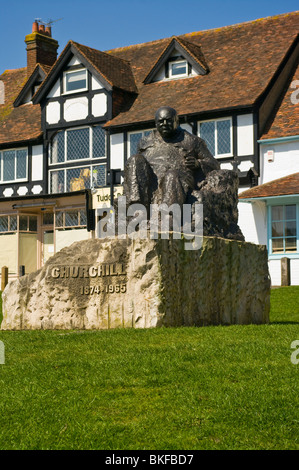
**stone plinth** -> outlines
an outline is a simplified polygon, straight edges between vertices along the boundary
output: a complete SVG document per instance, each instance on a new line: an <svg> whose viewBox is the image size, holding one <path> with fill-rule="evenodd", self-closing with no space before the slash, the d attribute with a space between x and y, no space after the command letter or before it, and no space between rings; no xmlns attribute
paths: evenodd
<svg viewBox="0 0 299 470"><path fill-rule="evenodd" d="M204 236L202 248L194 251L185 250L184 240L168 239L91 239L75 243L50 258L43 268L36 272L12 281L6 287L3 293L3 321L0 329L76 329L143 328L167 326L192 326L267 323L269 319L270 289L266 247L243 242Z"/></svg>

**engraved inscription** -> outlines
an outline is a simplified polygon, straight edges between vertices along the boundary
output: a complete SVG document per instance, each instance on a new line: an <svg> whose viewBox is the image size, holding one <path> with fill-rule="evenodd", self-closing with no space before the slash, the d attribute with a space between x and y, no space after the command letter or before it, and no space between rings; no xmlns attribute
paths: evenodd
<svg viewBox="0 0 299 470"><path fill-rule="evenodd" d="M80 294L83 295L88 295L106 293L125 293L126 291L126 285L125 283L123 284L117 284L115 285L111 284L103 286L98 285L94 286L81 286L80 289Z"/></svg>
<svg viewBox="0 0 299 470"><path fill-rule="evenodd" d="M114 263L112 264L103 264L96 266L58 266L52 267L51 272L51 278L91 278L113 276L118 276L126 274L123 263Z"/></svg>
<svg viewBox="0 0 299 470"><path fill-rule="evenodd" d="M85 296L105 294L121 294L127 292L125 264L116 262L115 263L103 264L89 266L87 265L79 265L51 266L48 272L50 277L54 280L70 283L69 287L80 295L81 299Z"/></svg>

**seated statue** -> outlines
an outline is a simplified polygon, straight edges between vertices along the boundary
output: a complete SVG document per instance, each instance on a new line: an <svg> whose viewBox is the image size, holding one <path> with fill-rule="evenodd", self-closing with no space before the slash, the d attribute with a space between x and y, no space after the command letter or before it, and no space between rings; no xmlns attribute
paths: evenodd
<svg viewBox="0 0 299 470"><path fill-rule="evenodd" d="M216 236L233 239L245 240L238 225L238 212L237 208L238 200L238 177L236 172L229 170L221 170L219 163L210 153L204 140L188 132L180 127L177 112L171 107L162 107L157 110L155 117L156 129L147 136L140 140L137 153L129 158L125 166L124 179L124 196L126 196L127 206L134 204L141 204L146 207L149 217L151 204L165 204L169 207L173 204L192 204L199 202L203 204L203 213L204 217L203 232L205 236Z"/></svg>

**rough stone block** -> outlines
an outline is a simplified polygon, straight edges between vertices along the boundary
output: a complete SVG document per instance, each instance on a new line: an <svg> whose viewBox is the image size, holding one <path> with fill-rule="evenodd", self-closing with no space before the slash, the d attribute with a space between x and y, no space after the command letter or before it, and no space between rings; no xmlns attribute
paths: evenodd
<svg viewBox="0 0 299 470"><path fill-rule="evenodd" d="M204 236L202 247L198 250L186 251L184 239L163 239L158 240L144 239L91 239L75 243L52 256L41 270L9 282L3 293L3 321L0 329L77 329L144 328L167 326L193 326L265 323L269 322L270 288L266 247L244 242Z"/></svg>

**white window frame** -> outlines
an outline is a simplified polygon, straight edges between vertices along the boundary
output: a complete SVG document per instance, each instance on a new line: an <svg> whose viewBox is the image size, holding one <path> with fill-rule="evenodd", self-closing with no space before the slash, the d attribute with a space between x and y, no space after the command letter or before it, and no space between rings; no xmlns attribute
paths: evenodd
<svg viewBox="0 0 299 470"><path fill-rule="evenodd" d="M230 117L219 118L206 120L198 121L198 136L201 137L200 132L200 124L208 122L216 122L214 123L221 121L230 121L230 143L231 151L230 153L222 154L218 154L218 144L217 127L215 124L215 131L214 129L215 135L215 152L216 150L214 157L218 159L229 157L233 157L233 132L232 117L228 116Z"/></svg>
<svg viewBox="0 0 299 470"><path fill-rule="evenodd" d="M95 163L87 165L79 165L61 168L56 168L48 171L48 182L49 194L53 194L55 193L50 192L51 188L51 173L55 172L56 171L64 171L64 185L63 192L59 194L66 193L72 193L72 191L67 190L66 186L67 184L67 171L70 170L79 168L83 169L84 168L89 168L92 176L92 174L94 167L101 165L105 166L107 171L107 166L106 162L104 163ZM105 186L107 182L107 178L105 178L105 183L101 188ZM105 170L105 174L106 176L106 172ZM92 190L92 186L91 184L91 188Z"/></svg>
<svg viewBox="0 0 299 470"><path fill-rule="evenodd" d="M0 151L0 155L1 175L0 184L8 184L18 182L27 182L28 180L28 149L27 147L24 147L20 148L4 149ZM7 151L11 152L14 151L15 153L15 178L11 180L4 180L3 177L3 153ZM16 151L26 150L27 153L26 158L26 177L22 178L16 178L17 167L16 162Z"/></svg>
<svg viewBox="0 0 299 470"><path fill-rule="evenodd" d="M169 78L172 79L186 77L188 76L188 63L186 59L179 59L181 60L177 60L171 61L169 62L168 67ZM182 74L178 74L174 75L172 73L172 65L175 64L179 64L181 63L185 63L186 67L186 72Z"/></svg>
<svg viewBox="0 0 299 470"><path fill-rule="evenodd" d="M65 71L63 74L63 95L67 95L75 93L83 92L88 90L88 80L87 69L85 68L79 68L81 69L69 70ZM69 75L73 73L81 72L84 71L85 71L86 83L86 87L81 88L74 90L67 91L67 82L66 78L68 74Z"/></svg>
<svg viewBox="0 0 299 470"><path fill-rule="evenodd" d="M104 144L105 148L105 155L101 157L93 157L93 128L99 125L94 126L83 126L71 128L63 129L57 132L65 132L64 145L64 162L57 162L51 163L51 154L52 144L49 145L48 158L48 162L49 166L61 166L67 163L78 162L85 162L91 160L104 160L107 158L106 155L107 136L104 130L105 142ZM75 160L67 160L67 132L81 129L89 129L89 157Z"/></svg>
<svg viewBox="0 0 299 470"><path fill-rule="evenodd" d="M141 134L141 138L144 138L146 132L151 132L155 129L151 128L153 129L148 129L136 131L128 132L127 136L128 150L128 159L131 155L131 147L130 136L136 134Z"/></svg>

